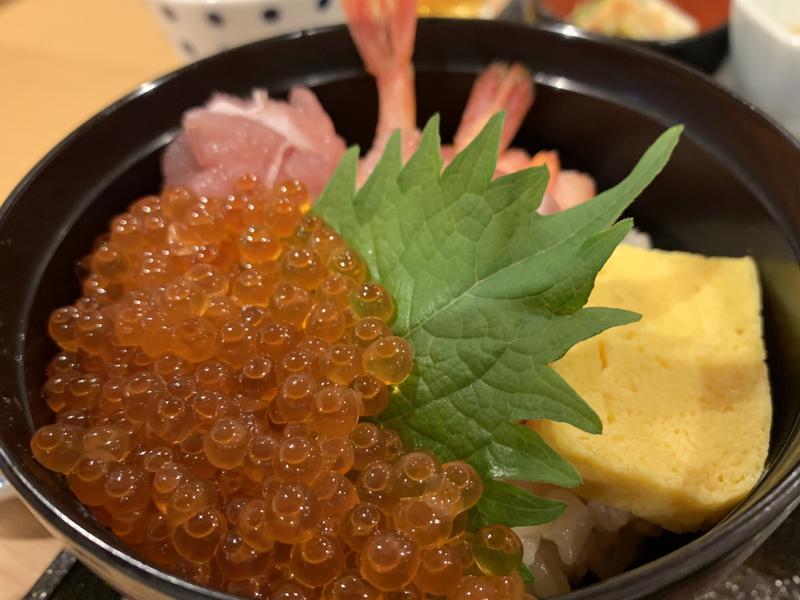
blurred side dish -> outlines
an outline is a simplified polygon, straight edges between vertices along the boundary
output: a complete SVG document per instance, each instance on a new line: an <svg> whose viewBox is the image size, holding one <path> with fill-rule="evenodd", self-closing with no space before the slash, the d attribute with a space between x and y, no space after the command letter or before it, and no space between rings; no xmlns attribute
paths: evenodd
<svg viewBox="0 0 800 600"><path fill-rule="evenodd" d="M701 27L695 18L667 0L584 0L576 5L569 17L569 22L585 30L612 36L641 40L657 40L678 39L697 35Z"/></svg>

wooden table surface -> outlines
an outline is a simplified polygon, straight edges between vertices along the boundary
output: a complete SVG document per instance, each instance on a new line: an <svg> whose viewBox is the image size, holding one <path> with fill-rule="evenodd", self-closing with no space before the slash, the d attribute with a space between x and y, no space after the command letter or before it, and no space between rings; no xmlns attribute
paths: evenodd
<svg viewBox="0 0 800 600"><path fill-rule="evenodd" d="M97 111L142 83L179 65L180 59L167 42L144 0L0 0L0 203L40 157L73 129ZM0 600L18 600L60 550L60 545L43 529L17 499L0 501Z"/></svg>
<svg viewBox="0 0 800 600"><path fill-rule="evenodd" d="M0 141L0 202L37 160L69 132L97 111L142 83L179 65L180 59L170 46L144 0L0 0Z"/></svg>

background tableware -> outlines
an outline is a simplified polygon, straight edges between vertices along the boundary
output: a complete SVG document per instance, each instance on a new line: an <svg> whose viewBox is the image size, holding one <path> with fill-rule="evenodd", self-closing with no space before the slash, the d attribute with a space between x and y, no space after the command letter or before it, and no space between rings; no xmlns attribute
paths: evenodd
<svg viewBox="0 0 800 600"><path fill-rule="evenodd" d="M147 0L159 19L171 42L186 60L190 61L250 42L300 30L341 23L345 20L339 0Z"/></svg>
<svg viewBox="0 0 800 600"><path fill-rule="evenodd" d="M800 3L796 0L733 0L730 28L732 64L737 82L744 96L772 115L800 138Z"/></svg>
<svg viewBox="0 0 800 600"><path fill-rule="evenodd" d="M626 40L626 42L656 50L686 63L708 73L714 72L719 66L727 53L728 45L727 25L730 0L671 0L675 4L698 20L702 31L697 35L676 40L650 41ZM525 0L532 3L534 15L545 21L566 23L571 12L581 0Z"/></svg>

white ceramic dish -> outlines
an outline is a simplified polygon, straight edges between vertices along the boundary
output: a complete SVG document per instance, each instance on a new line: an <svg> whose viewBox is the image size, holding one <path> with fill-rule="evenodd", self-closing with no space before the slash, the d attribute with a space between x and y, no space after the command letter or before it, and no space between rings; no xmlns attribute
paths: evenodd
<svg viewBox="0 0 800 600"><path fill-rule="evenodd" d="M800 0L733 0L730 24L731 48L733 66L741 91L746 98L778 120L796 136L800 137Z"/></svg>
<svg viewBox="0 0 800 600"><path fill-rule="evenodd" d="M345 20L339 0L147 0L161 22L169 38L180 54L188 61L195 60L246 43L304 29L341 23Z"/></svg>

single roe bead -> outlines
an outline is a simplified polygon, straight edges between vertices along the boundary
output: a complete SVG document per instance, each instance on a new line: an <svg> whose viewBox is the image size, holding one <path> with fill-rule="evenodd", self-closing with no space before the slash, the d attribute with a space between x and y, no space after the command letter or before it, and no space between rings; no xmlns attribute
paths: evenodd
<svg viewBox="0 0 800 600"><path fill-rule="evenodd" d="M268 306L272 295L272 285L268 278L264 277L259 271L252 269L248 269L242 271L233 283L233 295L237 302L241 306Z"/></svg>
<svg viewBox="0 0 800 600"><path fill-rule="evenodd" d="M77 322L79 315L79 311L74 307L69 306L57 309L51 313L48 325L48 330L49 334L58 345L65 350L74 351L78 349L77 330Z"/></svg>
<svg viewBox="0 0 800 600"><path fill-rule="evenodd" d="M150 493L145 474L141 469L130 465L121 465L112 470L109 474L104 486L106 497L103 504L105 509L113 515L129 515L141 510L147 505L150 499Z"/></svg>
<svg viewBox="0 0 800 600"><path fill-rule="evenodd" d="M309 244L314 251L325 260L330 257L331 254L345 246L344 240L331 228L323 222L320 222L313 230L310 235Z"/></svg>
<svg viewBox="0 0 800 600"><path fill-rule="evenodd" d="M416 543L403 533L395 530L388 530L373 534L366 542L361 553L359 571L363 578L378 589L385 591L395 590L411 583L417 574L421 561L421 553Z"/></svg>
<svg viewBox="0 0 800 600"><path fill-rule="evenodd" d="M124 460L128 455L131 450L131 437L129 433L121 429L105 425L100 425L88 429L83 432L83 447L84 455L101 458L108 462L118 462Z"/></svg>
<svg viewBox="0 0 800 600"><path fill-rule="evenodd" d="M228 533L220 540L215 553L215 563L222 576L231 581L243 581L257 576L266 570L270 555L255 550L243 541L239 535L231 531L229 526Z"/></svg>
<svg viewBox="0 0 800 600"><path fill-rule="evenodd" d="M300 422L310 419L314 410L314 398L317 388L316 384L312 376L304 371L288 376L281 387L281 391L276 398L275 403L277 410L286 422Z"/></svg>
<svg viewBox="0 0 800 600"><path fill-rule="evenodd" d="M347 573L338 578L323 588L321 596L321 600L384 600L384 594L356 573Z"/></svg>
<svg viewBox="0 0 800 600"><path fill-rule="evenodd" d="M343 517L340 528L340 535L349 548L357 552L361 551L367 541L373 534L385 529L388 522L386 515L380 507L369 502L362 501L351 508Z"/></svg>
<svg viewBox="0 0 800 600"><path fill-rule="evenodd" d="M272 232L268 227L260 225L253 225L248 228L246 232L242 234L238 241L238 248L241 255L244 260L255 264L275 261L281 256L282 250L282 243Z"/></svg>
<svg viewBox="0 0 800 600"><path fill-rule="evenodd" d="M242 465L247 451L251 433L242 421L234 418L225 417L217 420L205 435L203 444L206 456L209 462L220 469L232 469Z"/></svg>
<svg viewBox="0 0 800 600"><path fill-rule="evenodd" d="M283 181L276 187L279 197L284 198L293 203L301 214L305 215L310 209L312 198L308 189L303 183L295 179Z"/></svg>
<svg viewBox="0 0 800 600"><path fill-rule="evenodd" d="M315 590L307 587L303 585L292 582L289 582L278 585L269 597L269 600L318 600L318 595ZM257 595L254 597L261 597Z"/></svg>
<svg viewBox="0 0 800 600"><path fill-rule="evenodd" d="M78 462L71 473L67 477L70 487L81 502L89 506L101 506L105 499L105 484L110 464L102 458L87 456L83 456Z"/></svg>
<svg viewBox="0 0 800 600"><path fill-rule="evenodd" d="M374 316L363 318L356 322L353 328L353 338L356 343L363 347L367 347L380 338L386 336L391 335L391 331L384 321Z"/></svg>
<svg viewBox="0 0 800 600"><path fill-rule="evenodd" d="M223 514L217 508L207 508L195 514L175 528L172 533L172 541L177 552L185 559L195 563L204 563L210 561L214 556L217 546L227 532L227 522Z"/></svg>
<svg viewBox="0 0 800 600"><path fill-rule="evenodd" d="M301 482L307 484L312 483L320 473L323 465L322 455L317 440L310 436L299 434L285 437L278 442L273 459L273 467L276 478L288 482Z"/></svg>
<svg viewBox="0 0 800 600"><path fill-rule="evenodd" d="M416 586L410 585L397 590L388 591L384 595L385 600L424 600L426 597L424 593L419 590Z"/></svg>
<svg viewBox="0 0 800 600"><path fill-rule="evenodd" d="M357 286L351 294L351 306L355 315L360 318L375 317L386 323L390 322L394 316L395 308L393 299L387 290L377 283L366 282Z"/></svg>
<svg viewBox="0 0 800 600"><path fill-rule="evenodd" d="M362 422L357 424L350 435L354 450L354 461L353 468L357 470L362 470L375 461L383 461L386 457L386 448L384 434L383 430L378 426L372 423L366 422Z"/></svg>
<svg viewBox="0 0 800 600"><path fill-rule="evenodd" d="M495 583L498 600L522 600L525 596L524 583L519 573L515 572L509 575L503 576L495 579Z"/></svg>
<svg viewBox="0 0 800 600"><path fill-rule="evenodd" d="M398 500L392 487L392 469L390 464L380 461L376 461L371 463L359 473L356 482L356 486L359 498L363 501L371 502L386 510L392 510L396 504Z"/></svg>
<svg viewBox="0 0 800 600"><path fill-rule="evenodd" d="M352 389L361 395L361 404L364 416L372 416L380 414L388 405L389 401L388 390L386 385L371 373L363 373L355 378L351 384Z"/></svg>
<svg viewBox="0 0 800 600"><path fill-rule="evenodd" d="M350 307L350 295L355 286L354 280L348 276L338 273L332 273L324 280L317 291L320 298L336 306L340 311Z"/></svg>
<svg viewBox="0 0 800 600"><path fill-rule="evenodd" d="M276 364L297 344L298 334L292 327L273 321L264 324L259 333L258 342L260 352L271 359Z"/></svg>
<svg viewBox="0 0 800 600"><path fill-rule="evenodd" d="M467 510L476 505L483 491L483 485L480 477L475 469L470 465L464 462L458 461L445 463L442 467L442 473L446 479L453 483L459 493L461 503L460 510Z"/></svg>
<svg viewBox="0 0 800 600"><path fill-rule="evenodd" d="M316 535L292 547L291 555L291 570L295 578L303 584L313 588L321 587L333 581L344 570L345 562L345 555L340 543L331 537L323 535Z"/></svg>
<svg viewBox="0 0 800 600"><path fill-rule="evenodd" d="M273 464L273 458L277 441L270 435L258 435L252 437L249 442L242 467L244 474L254 482L259 483L274 473Z"/></svg>
<svg viewBox="0 0 800 600"><path fill-rule="evenodd" d="M205 509L212 506L216 503L216 491L212 482L204 480L184 480L173 492L166 505L166 516L172 525L179 525Z"/></svg>
<svg viewBox="0 0 800 600"><path fill-rule="evenodd" d="M331 437L327 436L320 438L319 443L326 469L343 474L348 473L353 467L355 455L354 454L354 447L348 435Z"/></svg>
<svg viewBox="0 0 800 600"><path fill-rule="evenodd" d="M405 533L422 548L430 548L438 546L444 543L450 538L452 529L452 516L446 507L434 501L427 495L417 497L405 498L400 500L394 512L394 523L396 527Z"/></svg>
<svg viewBox="0 0 800 600"><path fill-rule="evenodd" d="M270 313L276 321L298 328L303 328L312 308L312 299L310 293L303 288L293 283L281 283L276 286L269 303Z"/></svg>
<svg viewBox="0 0 800 600"><path fill-rule="evenodd" d="M453 583L459 579L462 573L460 560L448 546L427 549L422 552L420 568L414 580L415 585L424 592L434 595L446 596L453 588Z"/></svg>
<svg viewBox="0 0 800 600"><path fill-rule="evenodd" d="M65 474L69 473L75 468L83 453L83 440L84 430L75 426L64 424L54 424L45 426L36 431L31 441L31 448L34 456L38 462L50 470Z"/></svg>
<svg viewBox="0 0 800 600"><path fill-rule="evenodd" d="M312 421L314 428L323 436L340 436L349 434L357 426L359 415L359 405L357 396L352 389L339 385L329 385L316 392L314 399L314 413Z"/></svg>
<svg viewBox="0 0 800 600"><path fill-rule="evenodd" d="M362 363L362 351L360 347L354 344L346 344L340 343L332 346L324 356L321 362L322 372L328 379L335 383L342 385L349 385L353 380L364 372L364 366Z"/></svg>
<svg viewBox="0 0 800 600"><path fill-rule="evenodd" d="M205 263L197 263L188 269L184 274L184 278L188 281L193 283L205 292L209 296L218 296L227 294L229 286L228 280L219 268Z"/></svg>
<svg viewBox="0 0 800 600"><path fill-rule="evenodd" d="M392 484L394 493L401 498L420 496L426 492L430 491L439 485L441 476L441 467L437 458L426 451L419 450L410 452L399 458L392 468Z"/></svg>
<svg viewBox="0 0 800 600"><path fill-rule="evenodd" d="M346 322L344 316L334 303L330 302L315 303L306 323L306 332L311 335L317 336L327 342L332 343L339 339L345 333L346 327Z"/></svg>
<svg viewBox="0 0 800 600"><path fill-rule="evenodd" d="M324 519L331 517L339 519L353 507L358 501L358 496L354 484L345 476L334 471L320 474L313 484L313 488L321 505L321 514Z"/></svg>
<svg viewBox="0 0 800 600"><path fill-rule="evenodd" d="M211 320L203 317L194 317L183 321L172 330L171 350L179 357L191 363L199 363L211 359L215 353L215 342L218 330Z"/></svg>
<svg viewBox="0 0 800 600"><path fill-rule="evenodd" d="M237 526L238 532L244 542L251 548L257 552L267 552L273 548L275 541L268 528L267 522L268 518L268 510L265 500L255 499L249 501L239 510L237 518Z"/></svg>
<svg viewBox="0 0 800 600"><path fill-rule="evenodd" d="M167 442L172 443L179 443L191 435L195 427L195 416L191 407L184 399L174 395L165 395L158 400L147 422L148 430Z"/></svg>
<svg viewBox="0 0 800 600"><path fill-rule="evenodd" d="M326 270L319 257L312 251L306 248L290 248L281 258L281 273L283 278L308 290L313 290L319 287L325 278L326 274Z"/></svg>
<svg viewBox="0 0 800 600"><path fill-rule="evenodd" d="M129 265L129 259L120 249L109 243L104 243L92 254L91 269L101 277L107 281L111 282L123 279L127 272Z"/></svg>
<svg viewBox="0 0 800 600"><path fill-rule="evenodd" d="M240 393L255 400L254 410L260 410L266 407L275 397L277 393L277 380L276 371L271 360L265 356L255 355L248 358L244 364L237 380Z"/></svg>
<svg viewBox="0 0 800 600"><path fill-rule="evenodd" d="M469 575L461 578L455 590L449 597L455 600L498 600L496 586L494 581L491 577Z"/></svg>
<svg viewBox="0 0 800 600"><path fill-rule="evenodd" d="M476 564L485 573L491 575L508 575L516 571L522 561L523 548L520 539L511 529L503 525L491 525L481 529L475 536L473 544L473 551Z"/></svg>
<svg viewBox="0 0 800 600"><path fill-rule="evenodd" d="M265 490L266 519L267 532L278 541L287 544L297 544L311 538L320 513L320 509L314 491L305 484L298 482L276 483Z"/></svg>
<svg viewBox="0 0 800 600"><path fill-rule="evenodd" d="M332 271L341 275L345 275L351 279L357 284L362 282L366 275L366 268L363 261L354 250L344 247L332 253L328 261L328 268Z"/></svg>
<svg viewBox="0 0 800 600"><path fill-rule="evenodd" d="M217 352L217 358L235 369L240 369L246 361L248 357L255 353L256 340L255 336L243 322L236 320L223 323L219 329L216 348Z"/></svg>
<svg viewBox="0 0 800 600"><path fill-rule="evenodd" d="M410 345L405 339L395 336L381 337L371 344L364 352L363 359L364 369L370 372L387 384L399 384L411 373L412 363L412 353Z"/></svg>

